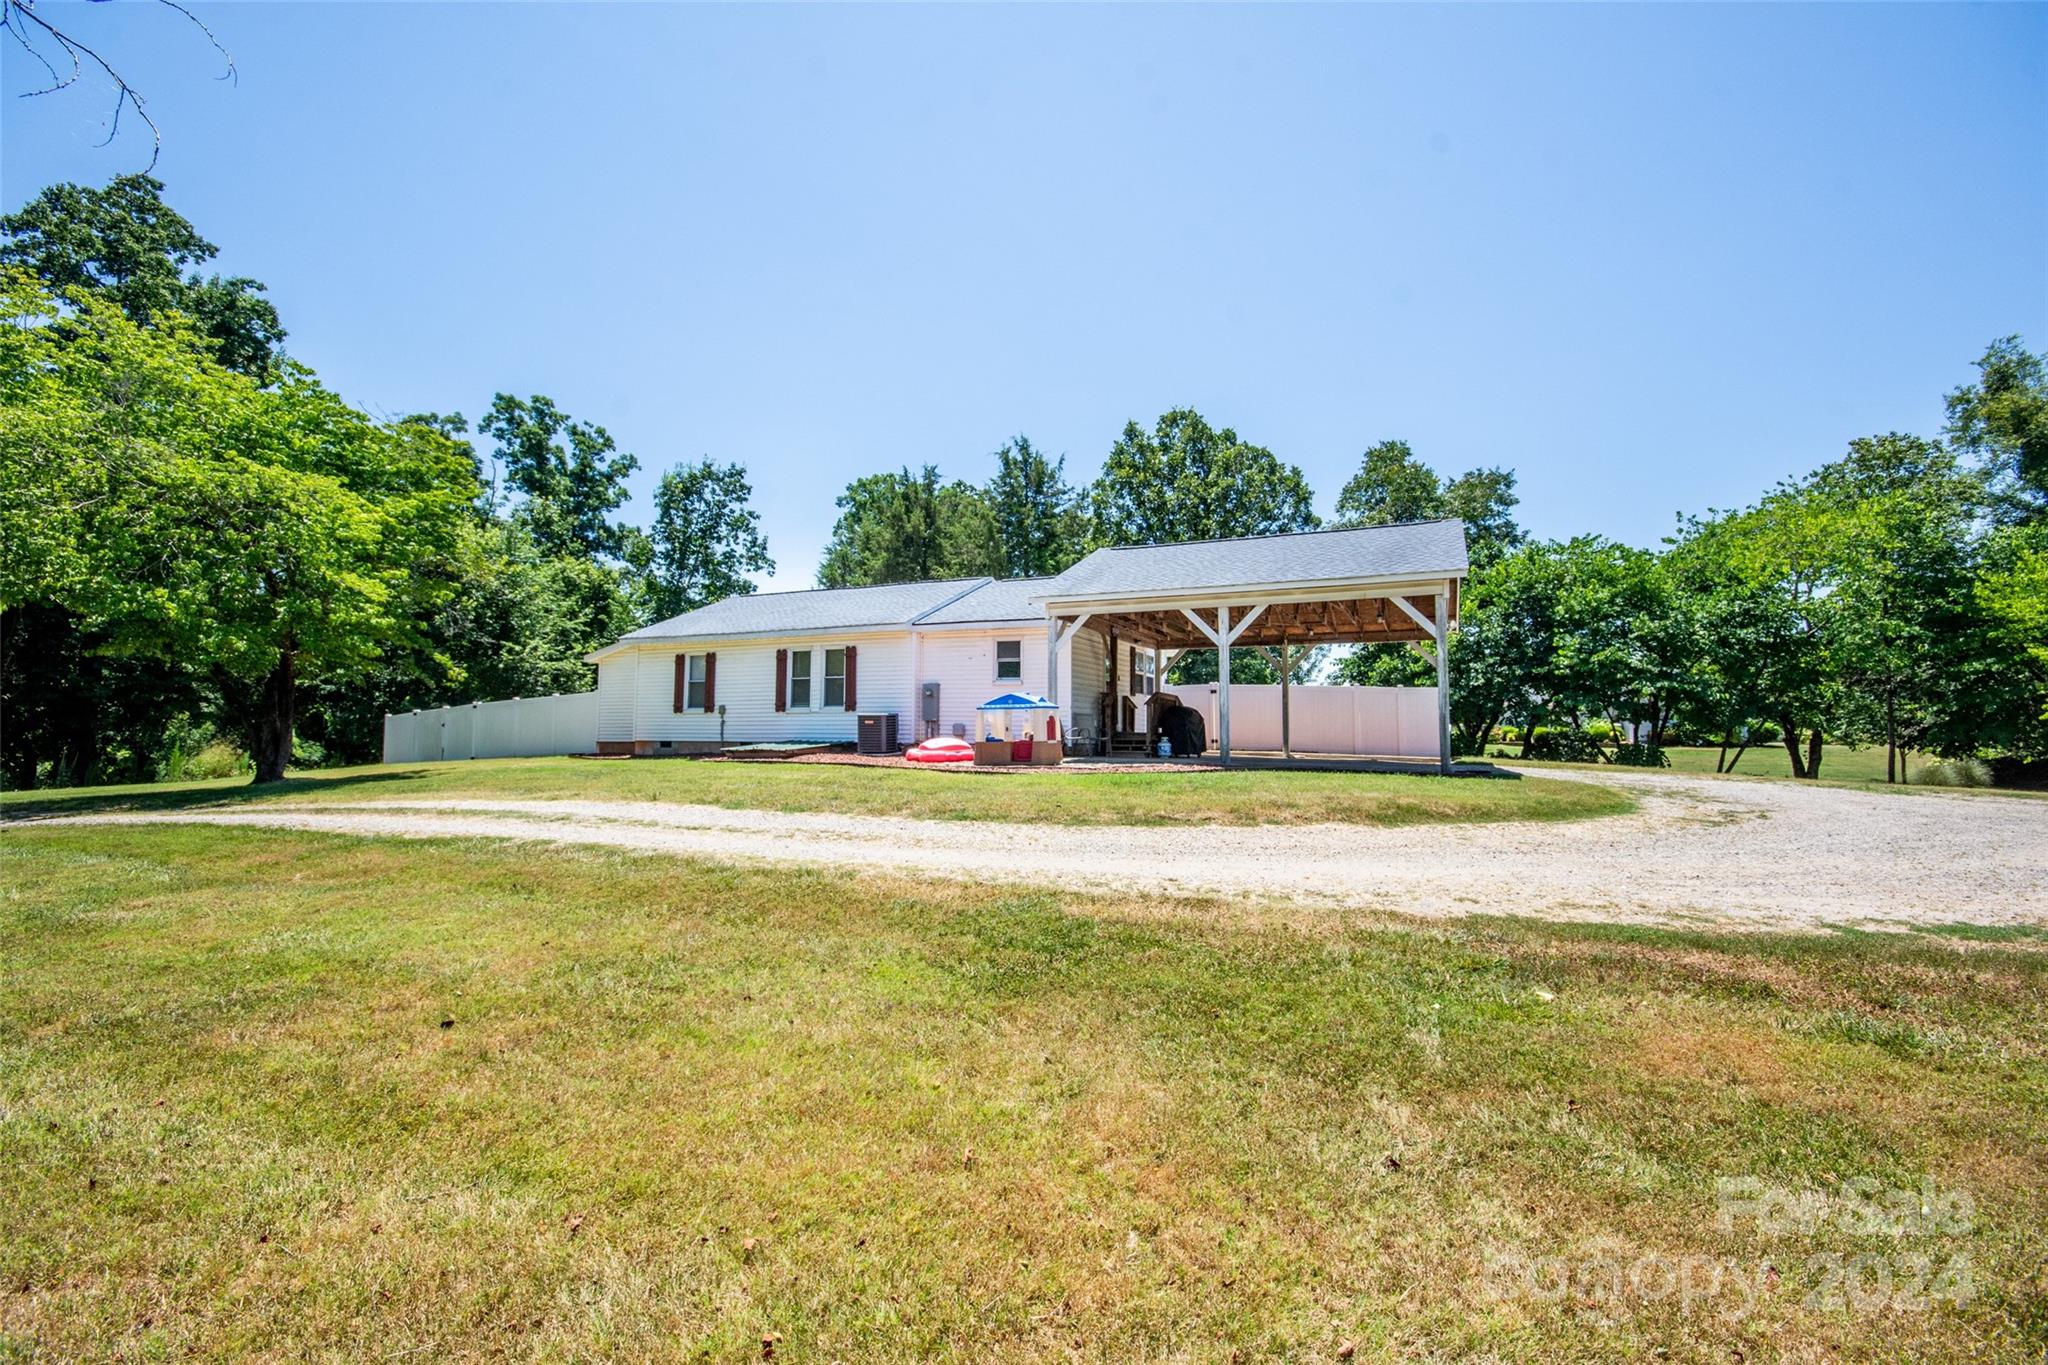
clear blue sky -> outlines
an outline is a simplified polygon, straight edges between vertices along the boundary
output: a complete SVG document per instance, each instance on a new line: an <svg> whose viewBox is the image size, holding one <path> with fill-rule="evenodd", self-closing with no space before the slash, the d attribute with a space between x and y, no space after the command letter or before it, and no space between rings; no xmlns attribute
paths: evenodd
<svg viewBox="0 0 2048 1365"><path fill-rule="evenodd" d="M373 411L482 410L495 390L546 392L641 456L640 491L668 464L707 455L749 468L784 587L808 584L849 477L923 461L979 482L997 445L1021 429L1089 479L1125 421L1187 404L1304 467L1325 513L1366 445L1398 435L1443 472L1502 463L1520 472L1525 524L1543 536L1592 531L1653 545L1680 511L1738 504L1876 430L1936 431L1942 395L1997 334L2048 346L2048 7L1079 8L193 5L239 59L239 85L214 82L210 51L167 10L44 2L125 66L163 127L169 199L224 249L219 266L269 283L300 359ZM36 71L7 49L0 194L11 209L52 180L103 181L148 159L140 136L100 149L103 90L14 101Z"/></svg>

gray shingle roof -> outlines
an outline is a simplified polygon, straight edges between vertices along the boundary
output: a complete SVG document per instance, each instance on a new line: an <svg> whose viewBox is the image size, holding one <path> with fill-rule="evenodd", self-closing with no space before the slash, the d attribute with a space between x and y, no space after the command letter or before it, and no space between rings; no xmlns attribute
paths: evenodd
<svg viewBox="0 0 2048 1365"><path fill-rule="evenodd" d="M1036 596L1040 602L1116 594L1194 590L1256 584L1463 576L1469 568L1463 523L1454 519L1361 528L1097 550L1063 573L1042 584Z"/></svg>
<svg viewBox="0 0 2048 1365"><path fill-rule="evenodd" d="M1463 524L1449 520L1366 528L1098 550L1055 578L1000 580L977 578L735 596L628 633L618 643L729 638L857 628L1026 621L1042 618L1041 602L1112 594L1228 588L1238 585L1464 575L1468 566Z"/></svg>
<svg viewBox="0 0 2048 1365"><path fill-rule="evenodd" d="M864 587L737 595L627 633L619 643L660 640L701 639L862 627L907 626L918 617L942 605L987 579L957 579Z"/></svg>
<svg viewBox="0 0 2048 1365"><path fill-rule="evenodd" d="M991 580L960 598L918 618L918 625L930 625L1033 620L1042 622L1044 613L1035 603L1050 578L1025 578L1010 580Z"/></svg>

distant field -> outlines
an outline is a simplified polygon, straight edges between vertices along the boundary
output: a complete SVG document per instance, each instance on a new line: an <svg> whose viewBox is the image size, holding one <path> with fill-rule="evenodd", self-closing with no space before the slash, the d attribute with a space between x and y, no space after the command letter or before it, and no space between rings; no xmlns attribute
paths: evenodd
<svg viewBox="0 0 2048 1365"><path fill-rule="evenodd" d="M0 832L0 1359L666 1360L1310 1360L1648 1360L2040 1360L2048 1339L2040 1234L2048 1216L2048 942L2029 930L1760 937L1476 921L1428 927L1330 917L1311 931L1240 919L1229 905L1159 905L574 850L221 829L48 827ZM1718 1180L1821 1204L1817 1225L1785 1232L1721 1202ZM1900 1193L1950 1214L1880 1235L1852 1223L1853 1198Z"/></svg>
<svg viewBox="0 0 2048 1365"><path fill-rule="evenodd" d="M1823 746L1821 780L1835 782L1885 784L1885 750L1834 745ZM1733 776L1792 778L1789 758L1781 743L1768 746L1752 746L1741 754ZM1713 775L1720 751L1715 747L1675 747L1665 750L1672 764L1669 771ZM1917 772L1926 757L1916 754L1910 756L1908 774ZM1511 755L1517 752L1518 745L1491 745L1487 752L1503 749ZM1544 765L1574 767L1585 765ZM1522 760L1503 760L1520 764Z"/></svg>
<svg viewBox="0 0 2048 1365"><path fill-rule="evenodd" d="M1055 772L968 773L814 764L540 758L378 766L305 772L268 787L253 789L246 779L130 787L55 789L0 793L0 809L15 815L115 808L161 809L223 801L301 801L468 796L669 801L737 808L1059 824L1234 824L1329 822L1390 826L1443 822L1582 819L1623 813L1634 807L1627 793L1585 783L1542 779L1446 778L1397 774L1257 771Z"/></svg>

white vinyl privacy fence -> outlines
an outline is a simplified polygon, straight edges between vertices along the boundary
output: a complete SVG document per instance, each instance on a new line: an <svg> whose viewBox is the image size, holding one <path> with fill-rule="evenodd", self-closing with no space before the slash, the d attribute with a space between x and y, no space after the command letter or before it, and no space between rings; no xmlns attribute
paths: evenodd
<svg viewBox="0 0 2048 1365"><path fill-rule="evenodd" d="M1381 687L1308 685L1289 687L1290 745L1295 754L1339 754L1436 760L1440 756L1436 687ZM1277 685L1231 684L1233 751L1281 750L1281 688ZM1216 686L1191 684L1172 688L1185 704L1203 712L1212 747L1218 732Z"/></svg>
<svg viewBox="0 0 2048 1365"><path fill-rule="evenodd" d="M597 729L597 693L589 692L481 703L385 715L382 762L397 763L462 759L595 753Z"/></svg>

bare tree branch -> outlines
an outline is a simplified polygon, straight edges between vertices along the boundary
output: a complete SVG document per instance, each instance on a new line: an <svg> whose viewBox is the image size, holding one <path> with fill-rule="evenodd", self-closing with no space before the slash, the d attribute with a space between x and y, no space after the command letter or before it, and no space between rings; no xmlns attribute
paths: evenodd
<svg viewBox="0 0 2048 1365"><path fill-rule="evenodd" d="M43 52L33 44L22 31L20 25L14 18L10 4L4 13L0 13L0 28L4 28L22 48L43 65L51 80L51 85L43 89L23 92L22 97L52 93L62 89L78 80L82 72L76 54L72 53L73 71L69 77L60 77Z"/></svg>
<svg viewBox="0 0 2048 1365"><path fill-rule="evenodd" d="M233 56L222 44L210 28L176 0L158 0L159 3L179 13L203 34L211 45L221 56L225 63L225 71L216 78L238 85L238 71Z"/></svg>
<svg viewBox="0 0 2048 1365"><path fill-rule="evenodd" d="M41 16L37 11L37 0L0 0L0 25L50 73L51 85L21 93L23 98L44 96L64 89L79 80L87 58L114 84L115 98L107 136L100 145L108 145L118 136L124 108L131 108L149 129L152 137L152 154L145 172L153 171L161 155L162 132L145 107L145 100L112 63L93 48ZM219 78L238 83L238 72L232 56L206 24L177 0L157 0L158 4L176 12L198 30L225 61L226 69ZM71 75L62 78L33 38L38 33L55 42L72 63Z"/></svg>

